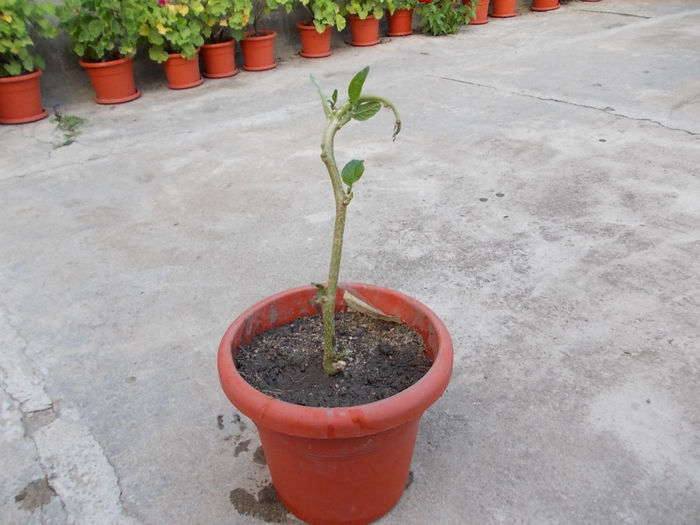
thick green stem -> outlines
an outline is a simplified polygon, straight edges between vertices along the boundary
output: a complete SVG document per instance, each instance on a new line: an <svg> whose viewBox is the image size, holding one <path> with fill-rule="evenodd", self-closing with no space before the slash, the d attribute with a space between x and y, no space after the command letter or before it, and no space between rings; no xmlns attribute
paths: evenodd
<svg viewBox="0 0 700 525"><path fill-rule="evenodd" d="M347 209L347 204L342 204L336 207L336 213L328 281L324 297L322 303L322 313L324 329L324 355L323 364L324 370L327 375L333 375L339 371L336 360L334 313L340 262L342 253L343 236Z"/></svg>
<svg viewBox="0 0 700 525"><path fill-rule="evenodd" d="M323 134L321 146L322 151L321 157L328 171L332 183L335 202L335 217L331 255L328 279L325 288L320 296L321 307L324 329L324 353L323 366L326 374L332 376L342 369L342 363L338 361L338 357L335 346L335 334L334 313L342 250L347 208L352 198L351 188L346 190L334 156L334 137L339 130L352 119L352 112L354 107L361 102L373 101L378 102L391 109L395 116L394 139L400 130L401 124L399 115L392 103L382 97L372 96L362 96L353 103L349 101L332 111L324 106L327 116L327 124Z"/></svg>
<svg viewBox="0 0 700 525"><path fill-rule="evenodd" d="M341 176L334 157L334 136L344 123L342 120L347 103L336 112L329 115L328 122L323 135L321 147L322 151L321 157L328 171L332 183L335 201L335 219L328 279L325 290L321 297L321 304L324 329L324 354L323 365L325 373L330 376L338 372L335 344L335 336L334 313L342 249L347 206L350 200L344 189Z"/></svg>

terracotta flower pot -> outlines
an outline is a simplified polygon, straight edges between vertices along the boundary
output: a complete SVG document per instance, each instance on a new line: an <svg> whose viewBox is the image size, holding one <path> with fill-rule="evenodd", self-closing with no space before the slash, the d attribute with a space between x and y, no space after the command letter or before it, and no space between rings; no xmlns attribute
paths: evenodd
<svg viewBox="0 0 700 525"><path fill-rule="evenodd" d="M219 43L204 44L201 48L201 53L204 70L203 75L208 78L225 78L233 76L238 73L235 63L235 40L232 39L225 42Z"/></svg>
<svg viewBox="0 0 700 525"><path fill-rule="evenodd" d="M557 9L560 7L559 0L532 0L532 5L531 10L536 11L548 11Z"/></svg>
<svg viewBox="0 0 700 525"><path fill-rule="evenodd" d="M475 18L470 19L470 25L480 25L488 23L489 0L478 0L475 14ZM473 0L464 0L464 4L470 4Z"/></svg>
<svg viewBox="0 0 700 525"><path fill-rule="evenodd" d="M41 69L28 74L8 77L0 77L0 124L17 124L31 122L45 118L49 114L42 106L39 77L42 73Z"/></svg>
<svg viewBox="0 0 700 525"><path fill-rule="evenodd" d="M319 33L311 21L306 21L302 22L297 22L296 26L299 30L302 48L300 55L307 58L319 58L331 55L331 27L327 25L323 32Z"/></svg>
<svg viewBox="0 0 700 525"><path fill-rule="evenodd" d="M413 8L408 9L404 8L395 10L393 14L390 14L387 10L388 22L388 35L392 37L403 36L407 36L412 34L412 22Z"/></svg>
<svg viewBox="0 0 700 525"><path fill-rule="evenodd" d="M516 12L517 0L492 0L492 9L491 16L497 18L504 18L516 16Z"/></svg>
<svg viewBox="0 0 700 525"><path fill-rule="evenodd" d="M130 101L139 97L141 93L135 86L132 64L133 57L127 57L104 62L86 62L80 59L79 64L84 68L90 80L96 95L95 102L102 104L115 104Z"/></svg>
<svg viewBox="0 0 700 525"><path fill-rule="evenodd" d="M316 287L306 286L286 291L264 299L240 315L227 330L219 346L218 367L222 388L231 402L257 426L273 483L282 502L287 509L304 521L316 524L366 524L387 513L400 498L406 485L420 418L425 410L435 402L446 389L452 371L453 349L447 329L432 311L414 299L395 291L370 285L352 283L347 285L386 313L400 316L403 321L421 334L426 344L426 350L433 363L426 375L409 388L389 398L368 404L339 408L321 408L300 406L274 399L254 389L237 372L234 361L238 348L268 328L284 325L296 319L317 313L313 300L317 292ZM336 310L343 310L342 290L338 291Z"/></svg>
<svg viewBox="0 0 700 525"><path fill-rule="evenodd" d="M203 80L200 74L198 56L199 50L197 50L193 59L185 59L179 53L169 54L169 58L163 64L168 82L169 89L185 89L195 87L202 84Z"/></svg>
<svg viewBox="0 0 700 525"><path fill-rule="evenodd" d="M380 42L379 35L379 21L372 15L368 15L365 19L361 19L358 15L348 15L348 19L351 32L351 45L356 46L372 46L377 44Z"/></svg>
<svg viewBox="0 0 700 525"><path fill-rule="evenodd" d="M276 67L274 52L276 32L271 30L260 30L258 36L254 36L254 31L245 32L245 36L240 42L244 58L244 69L250 71L259 71L268 70Z"/></svg>

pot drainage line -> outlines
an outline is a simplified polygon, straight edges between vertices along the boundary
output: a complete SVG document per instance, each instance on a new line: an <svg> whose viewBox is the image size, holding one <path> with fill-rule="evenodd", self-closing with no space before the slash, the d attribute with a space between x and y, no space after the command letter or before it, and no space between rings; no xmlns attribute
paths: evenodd
<svg viewBox="0 0 700 525"><path fill-rule="evenodd" d="M613 108L609 107L602 108L597 106L590 105L552 97L548 97L519 91L506 90L495 86L454 78L439 76L440 79L469 85L486 88L510 94L534 99L546 102L555 102L581 108L599 111L609 115L639 122L645 122L657 125L670 131L682 132L692 136L700 136L700 132L669 126L659 121L646 117L636 117L617 112Z"/></svg>
<svg viewBox="0 0 700 525"><path fill-rule="evenodd" d="M133 524L138 522L124 514L121 499L122 493L116 471L107 458L102 448L87 426L76 421L77 417L64 418L46 392L41 375L26 352L27 342L11 324L5 307L0 303L0 345L3 349L3 359L0 365L0 387L18 405L21 415L25 437L32 442L36 451L36 459L49 485L60 502L68 522L94 523Z"/></svg>

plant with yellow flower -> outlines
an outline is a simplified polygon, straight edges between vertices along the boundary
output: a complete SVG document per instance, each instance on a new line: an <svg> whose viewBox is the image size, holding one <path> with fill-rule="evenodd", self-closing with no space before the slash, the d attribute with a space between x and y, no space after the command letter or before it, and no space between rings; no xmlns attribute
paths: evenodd
<svg viewBox="0 0 700 525"><path fill-rule="evenodd" d="M60 21L60 25L67 33L70 39L75 53L83 60L89 62L104 62L132 56L136 53L136 48L139 35L138 31L142 15L142 2L138 0L64 0L64 4L57 7L56 11Z"/></svg>
<svg viewBox="0 0 700 525"><path fill-rule="evenodd" d="M211 27L204 23L204 13L205 9L203 0L144 0L144 16L138 33L145 38L150 45L149 56L155 62L162 63L169 59L169 54L179 53L184 59L192 59L211 31Z"/></svg>
<svg viewBox="0 0 700 525"><path fill-rule="evenodd" d="M243 33L242 29L247 25L251 18L252 0L205 0L204 4L203 19L205 24L210 30L210 34L206 38L206 43L211 44L224 42L232 39L239 40L243 37Z"/></svg>
<svg viewBox="0 0 700 525"><path fill-rule="evenodd" d="M56 36L56 29L49 20L49 16L54 12L54 6L47 2L36 2L32 0L0 0L0 78L32 73L36 70L45 67L42 57L33 52L35 34L46 37Z"/></svg>

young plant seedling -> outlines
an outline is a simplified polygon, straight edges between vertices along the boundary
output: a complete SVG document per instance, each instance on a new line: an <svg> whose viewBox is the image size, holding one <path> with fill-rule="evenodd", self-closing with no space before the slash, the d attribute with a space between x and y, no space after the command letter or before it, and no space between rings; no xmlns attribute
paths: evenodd
<svg viewBox="0 0 700 525"><path fill-rule="evenodd" d="M59 109L59 104L54 105L54 116L52 116L50 120L52 123L56 123L58 129L63 132L63 139L53 144L53 149L55 149L69 145L75 142L76 138L83 132L79 128L87 123L87 119L72 115L62 113Z"/></svg>
<svg viewBox="0 0 700 525"><path fill-rule="evenodd" d="M327 122L322 136L321 147L321 158L326 167L332 183L335 202L335 216L329 274L326 285L316 284L322 314L324 334L324 348L323 367L326 374L331 376L342 370L345 365L340 354L336 351L334 314L347 208L353 197L353 185L358 182L364 172L364 160L351 159L340 171L337 166L334 153L334 139L337 132L352 120L365 121L377 114L383 106L393 111L395 122L392 140L394 140L402 128L399 114L393 103L383 97L363 94L362 90L369 71L369 65L355 75L348 86L348 99L342 104L338 102L338 89L334 90L330 98L324 95L319 84L313 76L311 78L318 90Z"/></svg>

